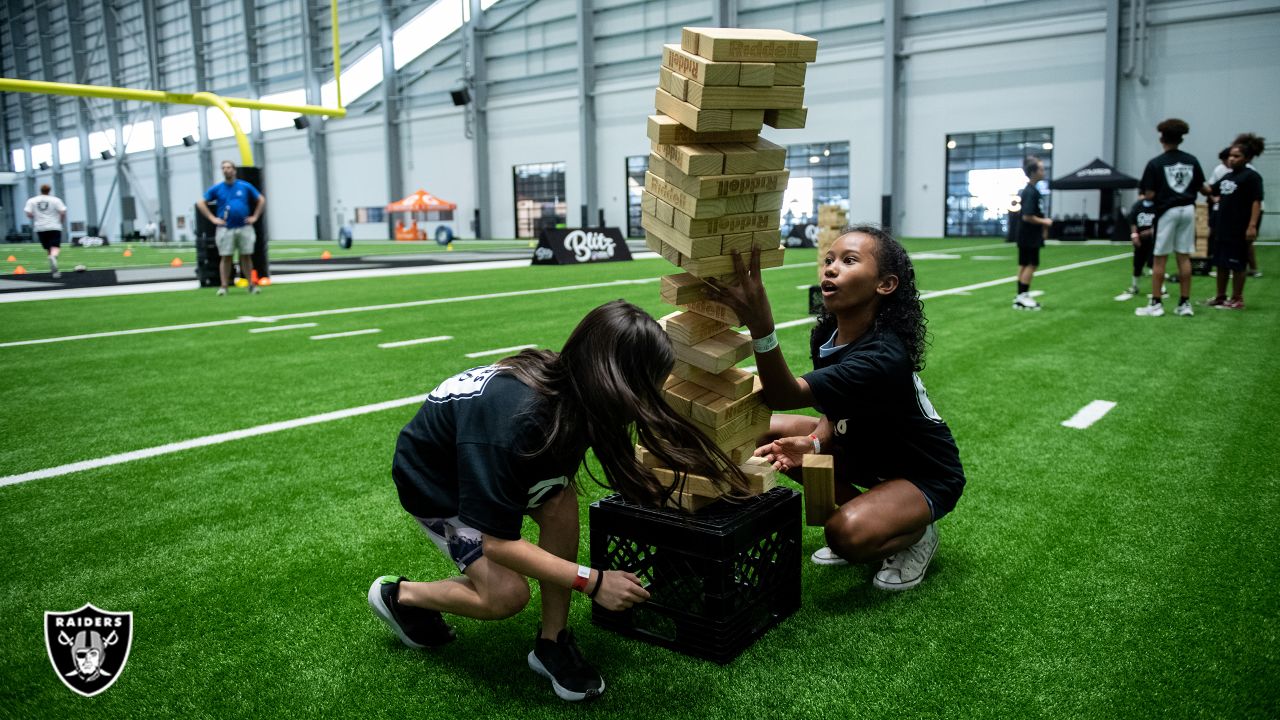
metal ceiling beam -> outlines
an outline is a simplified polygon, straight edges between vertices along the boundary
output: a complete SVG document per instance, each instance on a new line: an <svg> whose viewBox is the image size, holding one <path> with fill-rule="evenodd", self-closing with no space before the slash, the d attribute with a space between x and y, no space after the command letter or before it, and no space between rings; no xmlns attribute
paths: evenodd
<svg viewBox="0 0 1280 720"><path fill-rule="evenodd" d="M400 130L397 73L395 68L393 43L395 12L395 0L383 0L380 4L380 22L383 75L382 81L384 129L388 192L388 196L395 201L404 195ZM387 229L389 239L394 239L394 222L388 214Z"/></svg>
<svg viewBox="0 0 1280 720"><path fill-rule="evenodd" d="M256 0L242 0L242 14L244 25L248 81L254 96L260 99L262 95L262 84L259 71L259 50L257 38ZM266 161L260 116L260 111L254 109L251 113L251 138L255 160L258 167L263 167Z"/></svg>
<svg viewBox="0 0 1280 720"><path fill-rule="evenodd" d="M901 197L899 190L901 175L898 170L901 159L901 127L903 122L902 97L900 90L901 75L902 0L883 0L884 24L883 38L882 121L883 125L881 223L887 230L897 225L896 218L902 211L894 206L894 197Z"/></svg>
<svg viewBox="0 0 1280 720"><path fill-rule="evenodd" d="M598 206L598 177L596 143L596 124L594 100L595 73L594 68L593 10L591 0L577 0L578 71L577 76L579 103L579 155L581 166L580 175L582 179L581 196L582 214L581 227L593 227Z"/></svg>
<svg viewBox="0 0 1280 720"><path fill-rule="evenodd" d="M77 128L81 151L80 170L85 200L86 234L90 225L96 225L98 215L92 158L90 154L88 137L92 121L88 114L89 99L83 98L76 103L77 111ZM86 56L88 52L85 38L82 0L64 0L64 6L69 23L74 81L82 84L88 80Z"/></svg>
<svg viewBox="0 0 1280 720"><path fill-rule="evenodd" d="M21 18L23 10L21 0L8 0L10 43L14 59L15 71L19 77L31 77L27 65L26 44L26 30ZM31 111L29 105L30 99L24 94L16 98L19 108L20 132L23 148L27 196L35 196L35 170L33 164L31 148L31 138L33 126Z"/></svg>
<svg viewBox="0 0 1280 720"><path fill-rule="evenodd" d="M171 237L173 226L173 216L170 198L170 173L166 148L163 143L162 121L164 117L164 105L155 102L152 107L155 160L159 201L159 229L165 238ZM142 0L143 11L142 15L152 87L163 87L159 66L159 44L156 26L156 0Z"/></svg>
<svg viewBox="0 0 1280 720"><path fill-rule="evenodd" d="M309 119L308 134L308 143L313 166L317 214L316 226L317 240L330 240L336 237L332 221L329 182L329 171L326 130L327 118L318 117ZM318 51L320 46L317 13L312 0L303 0L305 10L303 41L306 103L321 105L322 84Z"/></svg>
<svg viewBox="0 0 1280 720"><path fill-rule="evenodd" d="M65 184L63 175L59 142L59 120L57 103L55 97L51 95L47 97L48 128L51 147L53 190L55 196L65 198ZM46 81L56 81L53 69L52 52L50 39L52 35L49 17L49 9L46 3L36 2L36 12L38 43L42 73ZM64 233L68 230L64 218Z"/></svg>
<svg viewBox="0 0 1280 720"><path fill-rule="evenodd" d="M117 150L115 158L116 176L116 183L120 189L120 198L121 236L126 235L134 230L133 222L135 218L126 218L125 207L132 207L135 202L130 183L124 168L127 163L123 132L126 119L124 101L113 101L115 144ZM120 67L118 26L112 0L100 0L103 28L104 43L107 55L109 79L113 86L119 86L121 73ZM105 207L98 224L107 216Z"/></svg>
<svg viewBox="0 0 1280 720"><path fill-rule="evenodd" d="M738 5L737 0L713 0L712 17L712 25L716 27L737 27L738 21Z"/></svg>
<svg viewBox="0 0 1280 720"><path fill-rule="evenodd" d="M464 39L466 50L464 54L464 78L468 85L472 100L465 107L467 135L472 141L474 195L476 204L474 232L477 238L487 233L492 237L494 230L490 222L491 217L490 198L489 148L487 126L487 74L485 64L484 40L487 28L482 27L483 12L480 0L469 0L469 17L464 29Z"/></svg>
<svg viewBox="0 0 1280 720"><path fill-rule="evenodd" d="M207 90L208 81L206 68L204 34L204 14L201 0L188 0L188 18L190 25L190 33L193 47L195 79L197 91ZM215 175L212 157L211 142L209 138L208 108L202 105L197 107L198 123L199 128L198 155L202 187L206 184L211 184L218 179Z"/></svg>

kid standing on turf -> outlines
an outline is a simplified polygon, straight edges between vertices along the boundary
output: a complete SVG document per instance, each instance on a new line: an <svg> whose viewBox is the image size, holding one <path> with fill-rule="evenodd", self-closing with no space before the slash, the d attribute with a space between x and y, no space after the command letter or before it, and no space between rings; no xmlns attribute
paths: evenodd
<svg viewBox="0 0 1280 720"><path fill-rule="evenodd" d="M1134 247L1132 283L1124 292L1114 298L1117 301L1129 301L1139 292L1138 285L1141 279L1144 267L1151 262L1154 242L1155 202L1142 196L1131 209L1128 220L1131 229L1130 238Z"/></svg>
<svg viewBox="0 0 1280 720"><path fill-rule="evenodd" d="M957 448L948 426L935 411L917 374L924 355L925 321L912 266L905 249L882 229L866 225L848 228L819 262L824 311L809 341L814 371L794 378L778 345L771 308L761 282L758 250L752 253L749 269L735 256L739 285L731 288L717 282L719 299L731 307L751 332L765 402L775 411L813 406L823 416L773 415L769 435L778 438L755 451L785 472L800 467L804 453L827 453L834 456L839 508L824 526L827 544L810 558L817 564L880 563L872 583L884 590L905 590L918 585L939 543L935 523L953 509L966 483Z"/></svg>
<svg viewBox="0 0 1280 720"><path fill-rule="evenodd" d="M567 625L571 589L584 593L604 607L617 612L650 597L635 575L620 571L602 571L578 565L579 514L574 477L591 446L605 473L604 483L633 500L660 504L673 492L635 460L633 434L670 468L711 477L724 477L731 488L745 491L746 480L721 451L665 403L660 390L674 364L674 352L667 336L649 314L619 299L591 311L570 335L561 353L530 349L491 366L472 369L440 383L398 437L392 471L402 505L463 575L424 583L388 574L374 581L367 595L372 609L409 647L437 646L453 640L455 631L442 619L442 612L484 620L506 619L521 611L530 600L528 578L538 579L542 598L541 627L527 661L531 669L550 680L557 695L566 701L598 697L606 688L602 677L584 659ZM522 517L528 513L541 528L537 546L521 538Z"/></svg>
<svg viewBox="0 0 1280 720"><path fill-rule="evenodd" d="M1161 122L1157 127L1164 152L1147 163L1139 188L1140 193L1155 202L1157 217L1153 265L1152 295L1149 305L1135 309L1136 316L1163 316L1162 289L1167 258L1170 253L1175 253L1181 292L1175 315L1194 316L1189 299L1191 288L1191 272L1190 255L1194 249L1194 202L1204 183L1204 173L1195 157L1178 149L1190 126L1183 120L1171 118Z"/></svg>
<svg viewBox="0 0 1280 720"><path fill-rule="evenodd" d="M1042 306L1031 297L1029 290L1034 273L1039 264L1040 250L1052 221L1046 217L1043 205L1043 195L1036 185L1045 177L1043 162L1035 156L1028 156L1024 162L1024 172L1028 178L1028 184L1019 192L1021 211L1021 220L1017 242L1019 266L1017 292L1013 302L1013 309L1038 311Z"/></svg>
<svg viewBox="0 0 1280 720"><path fill-rule="evenodd" d="M1266 147L1262 138L1251 135L1237 139L1244 141L1230 148L1227 163L1231 171L1212 184L1209 189L1214 196L1220 197L1217 219L1214 265L1218 268L1216 296L1205 304L1223 309L1244 310L1243 291L1247 274L1250 248L1256 239L1264 192L1262 177L1247 164ZM1229 300L1226 296L1227 278L1232 275L1232 294Z"/></svg>

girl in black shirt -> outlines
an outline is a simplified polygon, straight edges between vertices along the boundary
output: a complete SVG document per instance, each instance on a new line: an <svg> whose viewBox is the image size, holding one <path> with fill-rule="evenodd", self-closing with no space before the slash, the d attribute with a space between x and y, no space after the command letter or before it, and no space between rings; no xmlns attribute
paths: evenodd
<svg viewBox="0 0 1280 720"><path fill-rule="evenodd" d="M813 406L823 416L774 415L770 433L776 439L755 451L785 472L800 467L804 453L827 453L834 456L839 508L825 524L827 546L814 553L812 560L817 564L880 563L872 583L884 590L906 590L920 583L938 542L934 523L953 509L966 483L958 452L948 426L940 419L916 373L922 367L926 322L906 249L880 228L865 225L848 228L819 262L824 311L811 337L814 372L794 378L778 345L770 305L760 280L758 250L752 253L749 270L735 255L739 282L735 288L716 283L720 300L731 306L752 333L765 402L775 411Z"/></svg>
<svg viewBox="0 0 1280 720"><path fill-rule="evenodd" d="M664 504L676 488L664 486L635 459L633 434L683 481L683 472L723 479L726 489L745 491L747 479L711 441L668 407L660 391L676 359L669 339L654 319L633 304L618 300L593 309L573 330L560 353L530 349L485 368L475 368L448 379L435 388L397 440L392 472L401 503L463 574L434 582L413 582L393 574L377 578L368 591L369 605L406 645L417 648L445 644L455 637L441 612L485 620L503 619L519 613L530 600L528 577L540 581L543 621L527 664L550 681L561 699L582 700L599 696L605 688L599 673L586 663L566 627L571 590L581 591L609 610L623 610L650 597L638 578L630 572L598 570L578 565L579 511L574 477L590 446L604 471L604 479L591 478L635 501ZM527 513L541 528L537 545L521 538L522 519Z"/></svg>
<svg viewBox="0 0 1280 720"><path fill-rule="evenodd" d="M1250 134L1241 136L1229 150L1227 165L1230 171L1208 187L1213 195L1220 198L1215 230L1216 240L1213 259L1217 270L1217 295L1205 304L1223 309L1244 310L1243 294L1251 248L1256 240L1263 196L1263 184L1261 176L1247 165L1254 157L1261 153L1265 146L1263 138ZM1232 296L1228 299L1226 295L1228 275L1232 275Z"/></svg>

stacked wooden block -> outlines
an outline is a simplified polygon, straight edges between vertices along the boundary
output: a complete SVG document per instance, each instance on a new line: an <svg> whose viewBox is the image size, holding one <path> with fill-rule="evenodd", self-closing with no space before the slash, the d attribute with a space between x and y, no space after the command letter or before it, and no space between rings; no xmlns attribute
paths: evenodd
<svg viewBox="0 0 1280 720"><path fill-rule="evenodd" d="M1195 211L1194 224L1195 238L1194 258L1208 258L1209 216L1209 206L1203 202L1198 202L1194 205Z"/></svg>
<svg viewBox="0 0 1280 720"><path fill-rule="evenodd" d="M675 348L677 364L663 391L670 405L709 436L749 476L753 493L765 492L776 484L770 466L750 457L757 439L767 432L770 412L760 399L758 379L733 366L753 355L749 337L732 329L741 324L730 308L709 299L706 278L736 283L732 254L760 248L762 268L780 266L783 258L779 230L782 200L788 177L785 148L758 136L764 124L778 129L803 127L807 111L803 104L805 65L816 58L816 40L782 31L717 28L684 28L680 45L665 45L655 105L660 113L648 117L648 135L652 143L642 208L647 245L683 271L662 278L662 300L680 310L660 319ZM690 476L676 503L695 511L720 496L711 479ZM665 482L673 475L640 446L637 455Z"/></svg>
<svg viewBox="0 0 1280 720"><path fill-rule="evenodd" d="M820 263L823 257L840 234L841 229L848 225L848 214L846 209L838 205L826 204L818 206L818 223L819 227L817 247L818 251L817 255Z"/></svg>

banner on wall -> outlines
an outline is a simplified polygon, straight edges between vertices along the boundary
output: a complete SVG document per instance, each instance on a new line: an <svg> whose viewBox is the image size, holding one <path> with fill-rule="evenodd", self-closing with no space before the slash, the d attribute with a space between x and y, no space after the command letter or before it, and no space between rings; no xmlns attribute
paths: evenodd
<svg viewBox="0 0 1280 720"><path fill-rule="evenodd" d="M619 228L615 227L599 228L568 228L546 229L540 233L538 244L533 254L532 265L570 265L597 262L624 261L631 260L632 256Z"/></svg>

